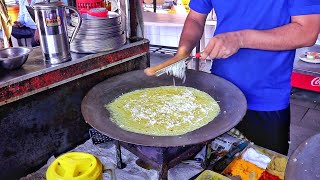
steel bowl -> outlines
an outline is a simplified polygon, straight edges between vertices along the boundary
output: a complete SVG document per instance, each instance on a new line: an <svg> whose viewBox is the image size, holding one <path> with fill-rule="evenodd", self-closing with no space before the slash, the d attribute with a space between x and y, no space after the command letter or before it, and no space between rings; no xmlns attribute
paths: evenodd
<svg viewBox="0 0 320 180"><path fill-rule="evenodd" d="M26 47L14 47L10 48L0 49L0 67L11 70L20 68L26 61L31 51L31 49Z"/></svg>

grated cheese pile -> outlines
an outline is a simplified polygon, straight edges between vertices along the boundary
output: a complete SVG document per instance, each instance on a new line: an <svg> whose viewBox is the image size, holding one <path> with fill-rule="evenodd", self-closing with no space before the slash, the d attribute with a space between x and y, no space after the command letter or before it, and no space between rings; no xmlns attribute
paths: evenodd
<svg viewBox="0 0 320 180"><path fill-rule="evenodd" d="M168 67L165 68L165 70L166 74L171 75L178 78L182 79L183 82L185 82L186 78L186 70L187 66L186 64L186 60L182 60L178 62L173 64Z"/></svg>
<svg viewBox="0 0 320 180"><path fill-rule="evenodd" d="M218 103L208 94L190 87L176 86L164 86L161 87L138 90L125 94L121 96L111 103L105 106L111 114L112 121L116 123L119 127L132 132L150 135L161 136L172 136L181 135L199 128L207 124L217 116L220 110Z"/></svg>

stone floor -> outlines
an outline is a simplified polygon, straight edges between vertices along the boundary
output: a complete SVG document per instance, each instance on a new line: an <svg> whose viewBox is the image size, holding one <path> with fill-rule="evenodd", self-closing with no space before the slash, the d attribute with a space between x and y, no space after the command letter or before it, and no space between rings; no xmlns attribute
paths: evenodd
<svg viewBox="0 0 320 180"><path fill-rule="evenodd" d="M305 140L313 135L320 133L320 93L311 92L299 89L293 89L291 97L291 123L290 132L291 142L288 155L291 155L298 146ZM168 49L150 48L151 54L151 65L155 65L173 56L175 52L173 49ZM209 71L211 62L207 61L207 66L203 71Z"/></svg>
<svg viewBox="0 0 320 180"><path fill-rule="evenodd" d="M290 130L291 144L289 150L289 155L297 148L299 144L300 144L308 138L316 134L320 133L320 93L316 93L314 92L297 89L293 89L291 97L291 125Z"/></svg>

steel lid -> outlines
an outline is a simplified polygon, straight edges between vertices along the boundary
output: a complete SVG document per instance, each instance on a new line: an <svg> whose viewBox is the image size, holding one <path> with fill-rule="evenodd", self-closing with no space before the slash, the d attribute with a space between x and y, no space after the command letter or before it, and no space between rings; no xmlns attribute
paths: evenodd
<svg viewBox="0 0 320 180"><path fill-rule="evenodd" d="M54 9L60 7L64 7L65 5L60 2L49 3L47 2L42 2L34 4L33 8L34 7L36 9Z"/></svg>

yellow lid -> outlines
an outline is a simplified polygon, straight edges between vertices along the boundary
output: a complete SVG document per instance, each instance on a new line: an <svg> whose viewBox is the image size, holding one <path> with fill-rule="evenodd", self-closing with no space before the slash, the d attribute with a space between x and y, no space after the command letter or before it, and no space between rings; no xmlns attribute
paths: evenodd
<svg viewBox="0 0 320 180"><path fill-rule="evenodd" d="M67 153L58 157L49 167L47 170L46 175L47 180L101 180L102 178L102 165L100 161L95 157L92 155L87 153L75 152L70 152L72 153Z"/></svg>
<svg viewBox="0 0 320 180"><path fill-rule="evenodd" d="M195 180L217 180L215 179L220 180L231 180L231 179L224 176L213 171L207 170L203 171Z"/></svg>

